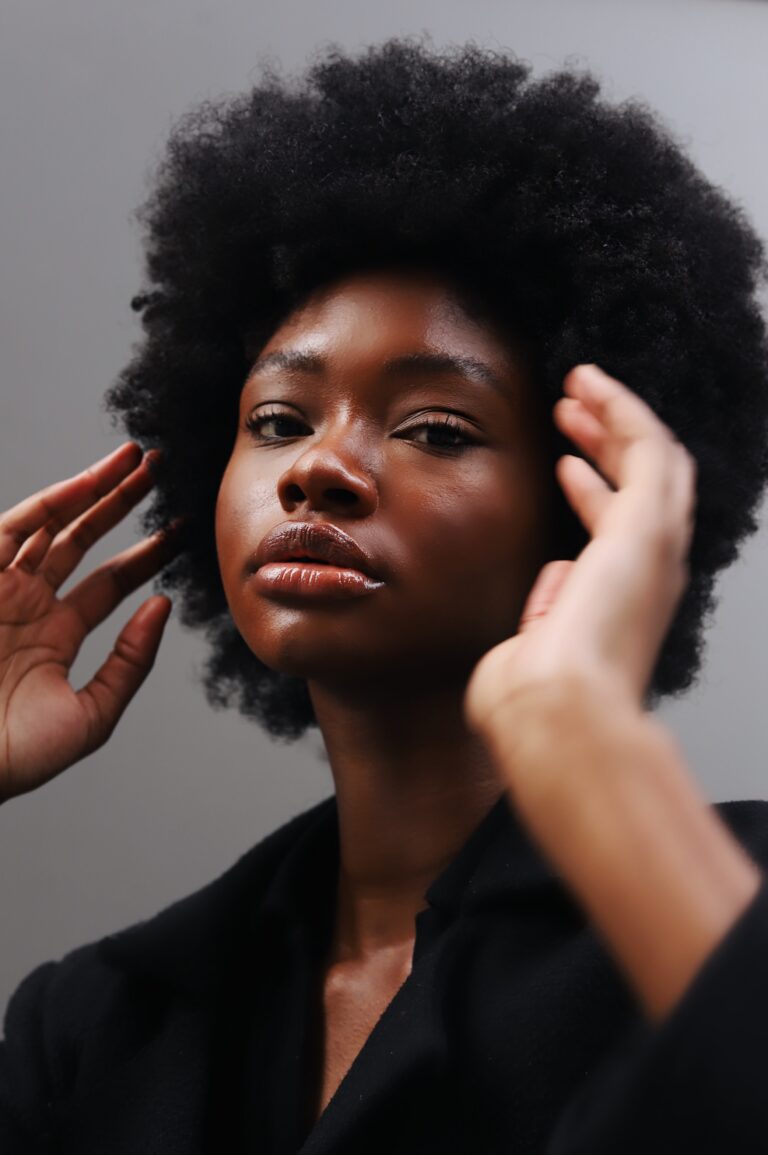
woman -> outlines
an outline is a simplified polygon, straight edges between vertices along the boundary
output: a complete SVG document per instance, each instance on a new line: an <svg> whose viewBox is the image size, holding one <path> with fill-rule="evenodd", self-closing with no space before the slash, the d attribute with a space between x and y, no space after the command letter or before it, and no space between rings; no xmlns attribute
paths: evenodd
<svg viewBox="0 0 768 1155"><path fill-rule="evenodd" d="M699 174L646 109L600 104L595 80L564 72L534 83L522 62L470 46L442 56L400 39L351 58L333 50L292 87L271 73L245 97L199 108L178 126L146 209L149 290L136 299L147 337L108 398L134 439L83 473L39 492L0 517L2 800L36 788L105 742L151 667L171 604L162 593L143 603L90 683L75 693L66 676L84 636L161 568L163 588L179 591L185 624L206 628L213 648L205 684L211 703L232 703L284 741L320 727L336 794L271 834L218 880L147 921L36 968L9 1003L0 1082L2 1151L502 1152L763 1151L768 1127L759 1069L768 1029L763 973L768 957L768 820L764 803L706 804L676 743L648 710L662 696L688 688L696 672L714 577L751 532L768 475L766 335L754 294L765 251L743 215ZM147 538L59 593L89 547L155 487Z"/></svg>

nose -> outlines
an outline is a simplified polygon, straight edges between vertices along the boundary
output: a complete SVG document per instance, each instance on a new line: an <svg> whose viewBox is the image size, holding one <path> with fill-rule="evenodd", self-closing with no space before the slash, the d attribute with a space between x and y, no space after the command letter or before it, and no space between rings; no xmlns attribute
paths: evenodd
<svg viewBox="0 0 768 1155"><path fill-rule="evenodd" d="M339 509L359 517L368 515L374 511L378 503L378 494L375 481L364 460L363 445L368 439L362 430L353 435L347 428L328 432L324 438L317 437L299 453L278 480L277 488L279 500L286 511L291 512L304 503L311 509Z"/></svg>

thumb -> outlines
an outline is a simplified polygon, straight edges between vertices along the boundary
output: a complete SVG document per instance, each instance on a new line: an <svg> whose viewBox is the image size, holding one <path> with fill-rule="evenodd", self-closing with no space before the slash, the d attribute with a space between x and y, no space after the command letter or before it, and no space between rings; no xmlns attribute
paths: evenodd
<svg viewBox="0 0 768 1155"><path fill-rule="evenodd" d="M157 594L144 602L122 629L110 654L89 682L78 692L78 696L89 709L91 717L91 737L89 753L101 746L110 736L121 716L152 668L172 605L169 598Z"/></svg>
<svg viewBox="0 0 768 1155"><path fill-rule="evenodd" d="M523 607L518 628L518 634L528 631L549 613L575 563L569 560L558 559L544 565L538 575Z"/></svg>

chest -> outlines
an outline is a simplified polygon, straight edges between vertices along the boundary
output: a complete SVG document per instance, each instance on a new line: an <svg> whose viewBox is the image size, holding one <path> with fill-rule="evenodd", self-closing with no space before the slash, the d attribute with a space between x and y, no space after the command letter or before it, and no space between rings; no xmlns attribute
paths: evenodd
<svg viewBox="0 0 768 1155"><path fill-rule="evenodd" d="M315 1044L314 1073L310 1119L314 1124L325 1109L361 1050L379 1019L411 971L412 944L407 948L385 953L372 962L335 964L326 969L322 976L316 1001L314 1031Z"/></svg>

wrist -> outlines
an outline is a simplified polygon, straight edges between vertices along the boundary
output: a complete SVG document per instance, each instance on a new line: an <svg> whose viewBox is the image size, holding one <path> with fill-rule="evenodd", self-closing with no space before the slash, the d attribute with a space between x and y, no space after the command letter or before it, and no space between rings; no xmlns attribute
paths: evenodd
<svg viewBox="0 0 768 1155"><path fill-rule="evenodd" d="M550 792L566 789L572 784L574 765L582 772L585 765L598 765L601 761L598 750L610 751L661 730L651 715L644 712L630 699L604 683L597 684L580 676L571 675L527 686L497 703L484 719L481 736L491 752L516 803L544 804Z"/></svg>

